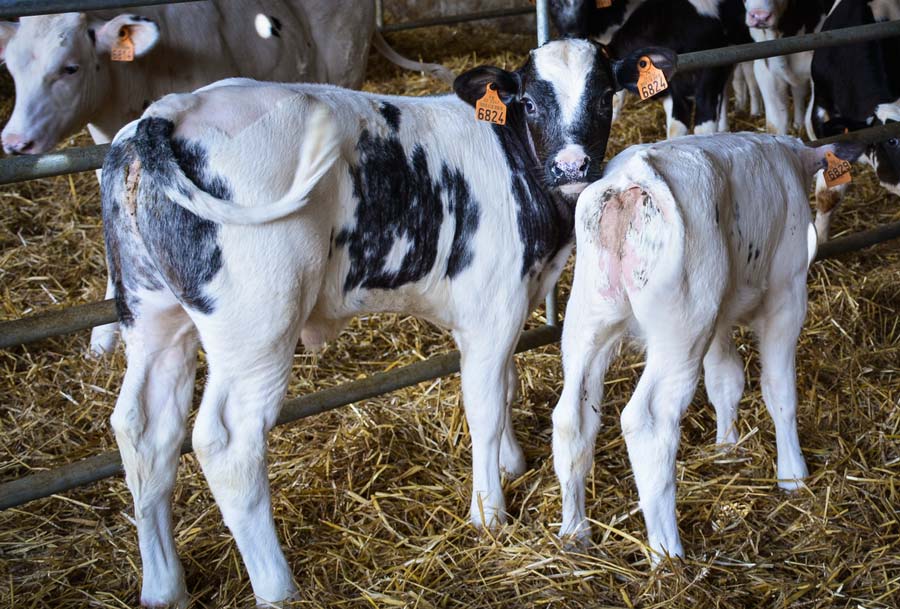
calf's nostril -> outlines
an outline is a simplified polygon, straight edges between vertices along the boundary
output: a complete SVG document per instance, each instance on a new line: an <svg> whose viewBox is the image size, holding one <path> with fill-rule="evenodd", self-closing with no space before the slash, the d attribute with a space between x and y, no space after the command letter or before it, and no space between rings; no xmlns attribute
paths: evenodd
<svg viewBox="0 0 900 609"><path fill-rule="evenodd" d="M585 157L583 161L579 167L579 169L582 173L586 173L588 170L591 161L590 157Z"/></svg>
<svg viewBox="0 0 900 609"><path fill-rule="evenodd" d="M557 165L553 165L551 168L551 173L554 177L558 179L562 177L564 174L564 170L560 167Z"/></svg>

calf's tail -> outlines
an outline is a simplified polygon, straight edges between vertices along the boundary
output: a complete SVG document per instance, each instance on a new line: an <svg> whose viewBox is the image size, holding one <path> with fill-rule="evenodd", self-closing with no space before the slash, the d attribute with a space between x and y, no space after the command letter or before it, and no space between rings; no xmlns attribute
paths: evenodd
<svg viewBox="0 0 900 609"><path fill-rule="evenodd" d="M340 141L337 124L331 112L324 104L315 103L306 119L306 130L302 133L298 164L293 182L285 195L278 200L270 203L249 207L240 206L204 191L187 175L178 163L172 147L171 136L175 126L172 121L155 117L142 119L137 126L138 153L145 173L149 175L164 196L194 214L204 219L221 224L253 225L276 221L301 209L307 202L311 191L340 156Z"/></svg>

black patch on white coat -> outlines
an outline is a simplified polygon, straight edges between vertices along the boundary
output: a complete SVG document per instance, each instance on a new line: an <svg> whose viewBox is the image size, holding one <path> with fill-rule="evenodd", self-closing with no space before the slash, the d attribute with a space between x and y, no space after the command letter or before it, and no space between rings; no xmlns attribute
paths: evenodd
<svg viewBox="0 0 900 609"><path fill-rule="evenodd" d="M379 112L385 120L390 129L395 133L399 131L401 114L399 108L391 103L382 101L378 107Z"/></svg>
<svg viewBox="0 0 900 609"><path fill-rule="evenodd" d="M337 247L347 247L351 266L344 282L344 292L358 288L375 289L392 289L423 279L433 268L437 261L438 243L444 218L444 199L448 200L450 213L454 215L457 223L446 273L451 279L471 263L470 243L478 226L478 205L463 174L445 163L441 167L439 180L432 179L424 146L416 144L409 155L395 134L382 138L364 129L357 144L358 163L349 167L356 202L355 225L342 228L334 239ZM395 242L405 238L410 246L397 268L386 270L385 264Z"/></svg>
<svg viewBox="0 0 900 609"><path fill-rule="evenodd" d="M187 306L208 315L214 311L213 299L204 294L204 288L222 268L222 253L217 241L219 226L215 223L201 218L161 196L162 186L172 180L173 172L180 170L201 189L218 198L228 200L232 198L231 190L225 178L209 172L207 150L198 142L171 137L175 127L170 120L153 117L140 120L133 141L134 147L141 162L142 178L137 201L137 226L157 268L174 294Z"/></svg>
<svg viewBox="0 0 900 609"><path fill-rule="evenodd" d="M569 2L563 2L559 0L550 0L549 5L550 16L560 36L578 38L599 37L612 32L625 22L625 15L629 5L633 4L638 0L612 0L611 6L604 8L597 7L596 0L576 0Z"/></svg>

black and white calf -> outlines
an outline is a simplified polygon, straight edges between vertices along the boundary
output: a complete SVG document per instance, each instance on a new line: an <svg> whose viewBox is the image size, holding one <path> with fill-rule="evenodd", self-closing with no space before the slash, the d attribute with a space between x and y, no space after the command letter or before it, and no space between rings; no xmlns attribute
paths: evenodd
<svg viewBox="0 0 900 609"><path fill-rule="evenodd" d="M640 46L655 45L671 48L681 53L752 42L744 22L741 0L612 0L609 7L598 7L595 0L550 0L551 17L560 35L570 37L591 38L611 47L613 55L628 52ZM676 76L668 93L660 96L667 110L667 130L669 138L686 134L693 121L699 134L727 130L727 97L725 86L732 68L724 67ZM757 86L748 64L741 64L735 74L740 76L735 89L744 96L752 111L758 111ZM616 105L616 115L624 100L619 94Z"/></svg>
<svg viewBox="0 0 900 609"><path fill-rule="evenodd" d="M756 60L754 64L754 72L763 98L768 132L786 135L790 124L789 115L789 102L793 98L793 126L798 129L803 125L809 92L810 68L813 52L802 52L789 55ZM746 22L754 41L762 41L817 32L821 27L835 0L744 0L746 11Z"/></svg>
<svg viewBox="0 0 900 609"><path fill-rule="evenodd" d="M778 485L788 489L798 488L808 473L799 445L796 416L795 349L806 311L806 274L817 248L807 198L813 175L820 168L825 149L808 149L797 139L756 134L715 134L629 148L607 164L603 179L589 186L578 199L575 215L577 258L562 340L565 385L554 415L553 455L563 497L562 535L590 536L585 510L585 478L591 468L594 442L599 426L605 372L622 334L630 328L647 343L646 367L620 419L648 531L650 548L661 554L683 555L675 513L675 459L680 436L680 421L694 394L702 361L708 394L717 414L717 443L737 441L736 414L744 383L743 365L731 338L734 324L749 323L759 338L763 398L776 426ZM778 176L778 180L759 180L760 175Z"/></svg>
<svg viewBox="0 0 900 609"><path fill-rule="evenodd" d="M743 7L740 0L647 0L638 7L612 37L609 48L613 56L623 56L642 46L659 45L683 53L722 47L751 41L747 28L743 22ZM733 70L730 66L700 70L676 76L662 97L667 113L667 134L670 138L688 133L689 125L694 124L694 132L700 134L728 130L726 86Z"/></svg>
<svg viewBox="0 0 900 609"><path fill-rule="evenodd" d="M881 124L900 121L900 37L816 50L812 63L813 92L807 116L807 129L811 137L820 138ZM900 19L900 0L839 0L822 26L823 31L869 24L885 20ZM900 143L896 137L869 147L863 158L873 167L881 184L893 194L900 195ZM827 240L832 212L839 203L846 186L827 188L820 175L816 187L816 226L820 241Z"/></svg>
<svg viewBox="0 0 900 609"><path fill-rule="evenodd" d="M353 316L364 312L399 311L418 315L450 329L462 353L462 389L472 437L473 463L472 522L489 527L506 519L500 472L518 475L526 468L507 410L516 383L512 354L527 315L556 279L571 248L575 196L599 174L609 132L612 97L617 88L636 86L638 57L648 55L671 76L675 54L661 49L641 49L623 61L610 61L596 42L569 40L550 43L532 52L522 68L512 73L495 67L476 67L455 80L456 97L412 98L380 96L321 85L284 85L231 79L191 94L166 96L118 134L103 168L103 209L108 255L129 363L112 420L134 502L144 573L142 603L185 603L185 583L173 540L170 500L192 392L198 341L206 351L210 374L193 431L193 446L220 509L237 542L259 601L277 603L296 591L275 531L266 476L265 435L275 421L285 392L298 337L309 347L321 344ZM505 127L476 122L472 105L492 86L509 108Z"/></svg>

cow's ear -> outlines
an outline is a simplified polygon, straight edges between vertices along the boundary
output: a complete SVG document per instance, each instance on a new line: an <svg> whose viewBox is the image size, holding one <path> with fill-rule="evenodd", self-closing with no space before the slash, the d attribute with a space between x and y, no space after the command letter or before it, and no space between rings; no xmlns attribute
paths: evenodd
<svg viewBox="0 0 900 609"><path fill-rule="evenodd" d="M5 62L5 52L9 42L17 32L19 24L15 22L0 22L0 62Z"/></svg>
<svg viewBox="0 0 900 609"><path fill-rule="evenodd" d="M474 106L479 99L485 95L487 85L491 84L502 101L507 104L517 99L521 94L522 81L519 75L514 72L510 72L494 66L480 66L467 71L460 75L454 80L453 87L457 96L470 105Z"/></svg>
<svg viewBox="0 0 900 609"><path fill-rule="evenodd" d="M612 64L617 90L626 89L637 94L637 85L640 72L640 64L644 56L649 57L655 67L662 71L668 82L676 72L677 54L670 49L659 47L645 47L632 52L625 57L614 60Z"/></svg>
<svg viewBox="0 0 900 609"><path fill-rule="evenodd" d="M132 41L134 48L134 56L139 57L145 55L158 43L160 32L158 25L150 19L135 15L120 15L104 23L96 33L96 42L98 53L109 53L121 38L128 37Z"/></svg>

